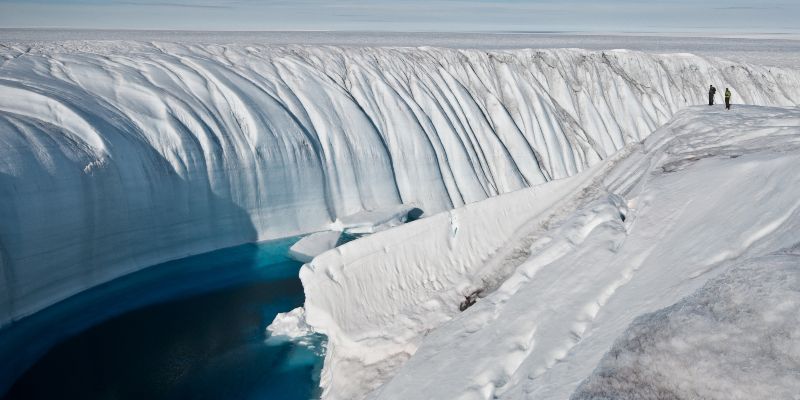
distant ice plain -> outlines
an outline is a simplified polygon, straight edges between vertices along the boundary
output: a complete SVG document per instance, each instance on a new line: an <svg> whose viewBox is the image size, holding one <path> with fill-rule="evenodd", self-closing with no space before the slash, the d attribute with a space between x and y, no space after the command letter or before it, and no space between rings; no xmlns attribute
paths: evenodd
<svg viewBox="0 0 800 400"><path fill-rule="evenodd" d="M115 40L162 41L192 43L290 45L326 45L350 47L412 47L427 46L466 49L482 49L489 50L532 48L542 49L561 48L578 48L590 50L628 49L654 53L693 53L697 55L726 58L734 61L772 66L800 68L800 34L706 33L637 33L507 32L374 32L352 31L228 31L206 32L201 31L115 30L35 29L0 29L0 43L39 42L73 40Z"/></svg>

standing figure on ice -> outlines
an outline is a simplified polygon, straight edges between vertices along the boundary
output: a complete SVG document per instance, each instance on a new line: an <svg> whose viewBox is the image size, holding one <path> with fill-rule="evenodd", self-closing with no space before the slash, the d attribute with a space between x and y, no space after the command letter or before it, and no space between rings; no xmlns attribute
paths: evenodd
<svg viewBox="0 0 800 400"><path fill-rule="evenodd" d="M732 94L728 88L726 88L725 91L724 95L725 101L725 106L727 110L730 110L730 101Z"/></svg>
<svg viewBox="0 0 800 400"><path fill-rule="evenodd" d="M710 86L709 95L709 104L710 106L714 104L714 98L716 90L716 88L712 85Z"/></svg>

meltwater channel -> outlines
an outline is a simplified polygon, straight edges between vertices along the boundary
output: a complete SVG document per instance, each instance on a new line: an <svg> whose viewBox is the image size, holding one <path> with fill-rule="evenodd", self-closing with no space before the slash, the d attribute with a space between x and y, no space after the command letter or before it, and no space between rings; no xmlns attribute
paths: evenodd
<svg viewBox="0 0 800 400"><path fill-rule="evenodd" d="M41 399L64 398L99 399L269 399L306 400L319 397L318 382L323 356L324 339L319 336L300 343L266 337L265 328L276 315L302 305L304 298L298 275L300 264L287 258L286 251L299 237L227 248L153 266L81 293L0 330L0 396L6 399Z"/></svg>

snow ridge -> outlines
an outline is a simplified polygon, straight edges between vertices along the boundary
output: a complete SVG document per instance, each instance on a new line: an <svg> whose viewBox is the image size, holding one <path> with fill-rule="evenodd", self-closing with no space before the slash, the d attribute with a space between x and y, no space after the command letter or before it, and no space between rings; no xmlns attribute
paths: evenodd
<svg viewBox="0 0 800 400"><path fill-rule="evenodd" d="M623 51L543 50L486 51L427 48L358 48L157 43L97 42L6 44L0 51L0 257L3 271L0 325L33 312L71 294L142 267L178 257L245 242L313 231L346 215L396 204L417 204L427 215L580 172L651 132L684 106L703 103L708 83L731 87L740 102L769 105L800 104L800 73L791 69L770 68L686 55L665 56Z"/></svg>

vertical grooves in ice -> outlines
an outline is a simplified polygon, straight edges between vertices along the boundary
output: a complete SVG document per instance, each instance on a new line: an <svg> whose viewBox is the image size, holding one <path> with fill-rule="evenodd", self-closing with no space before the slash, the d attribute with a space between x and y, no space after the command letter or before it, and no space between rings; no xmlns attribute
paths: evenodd
<svg viewBox="0 0 800 400"><path fill-rule="evenodd" d="M228 46L163 43L66 43L33 45L23 53L10 46L0 50L6 60L0 69L0 242L7 297L0 306L0 323L32 312L70 294L147 265L211 249L314 230L340 216L385 205L412 202L430 214L539 183L572 175L608 156L627 143L641 139L684 106L703 103L708 82L731 87L740 102L770 105L796 105L800 100L800 81L796 70L743 65L691 56L662 56L633 52L596 52L577 50L522 50L493 52L428 48L373 48Z"/></svg>

